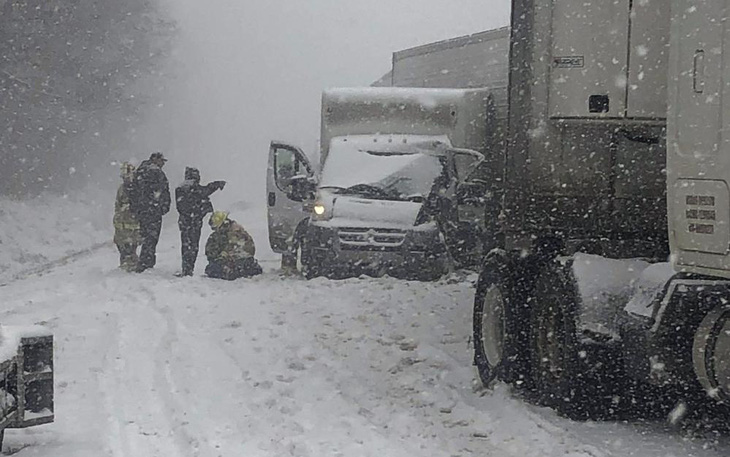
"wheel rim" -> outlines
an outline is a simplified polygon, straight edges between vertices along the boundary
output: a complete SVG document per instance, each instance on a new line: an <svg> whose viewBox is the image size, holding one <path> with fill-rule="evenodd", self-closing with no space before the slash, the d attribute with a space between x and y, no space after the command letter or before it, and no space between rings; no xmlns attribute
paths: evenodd
<svg viewBox="0 0 730 457"><path fill-rule="evenodd" d="M693 356L695 371L700 382L711 396L725 402L730 402L730 307L713 309L703 320L695 335L693 351Z"/></svg>
<svg viewBox="0 0 730 457"><path fill-rule="evenodd" d="M725 316L724 324L719 332L715 346L715 353L714 368L716 381L721 392L726 401L730 401L730 310Z"/></svg>
<svg viewBox="0 0 730 457"><path fill-rule="evenodd" d="M501 361L503 356L504 324L504 310L505 302L501 291L497 285L491 285L485 294L484 299L484 306L481 325L482 335L482 350L490 367L496 367Z"/></svg>

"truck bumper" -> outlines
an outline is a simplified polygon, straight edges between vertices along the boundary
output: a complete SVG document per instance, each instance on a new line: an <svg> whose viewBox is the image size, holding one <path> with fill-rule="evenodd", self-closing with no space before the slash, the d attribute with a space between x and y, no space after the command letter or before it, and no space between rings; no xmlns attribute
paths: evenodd
<svg viewBox="0 0 730 457"><path fill-rule="evenodd" d="M363 274L377 275L388 274L395 277L410 279L434 279L440 277L447 270L448 264L446 249L436 226L425 229L406 230L393 228L347 227L318 225L314 223L309 225L306 237L311 258L327 276L342 277Z"/></svg>

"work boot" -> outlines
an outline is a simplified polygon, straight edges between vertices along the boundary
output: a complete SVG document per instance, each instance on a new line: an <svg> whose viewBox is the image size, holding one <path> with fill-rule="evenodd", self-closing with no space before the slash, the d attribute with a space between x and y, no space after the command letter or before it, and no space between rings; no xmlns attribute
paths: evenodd
<svg viewBox="0 0 730 457"><path fill-rule="evenodd" d="M289 275L297 273L297 258L295 254L293 255L290 253L283 253L281 261L281 269L283 274Z"/></svg>

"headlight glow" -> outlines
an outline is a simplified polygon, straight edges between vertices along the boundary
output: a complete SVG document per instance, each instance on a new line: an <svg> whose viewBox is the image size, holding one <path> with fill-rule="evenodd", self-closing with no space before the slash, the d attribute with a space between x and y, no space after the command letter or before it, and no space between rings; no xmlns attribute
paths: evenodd
<svg viewBox="0 0 730 457"><path fill-rule="evenodd" d="M315 203L314 207L313 205L313 210L316 215L320 216L324 214L326 210L326 209L324 205L320 203Z"/></svg>

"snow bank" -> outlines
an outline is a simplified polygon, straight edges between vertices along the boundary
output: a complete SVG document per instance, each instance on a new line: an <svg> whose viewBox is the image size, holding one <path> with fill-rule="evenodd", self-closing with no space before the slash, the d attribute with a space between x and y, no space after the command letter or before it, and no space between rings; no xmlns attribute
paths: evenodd
<svg viewBox="0 0 730 457"><path fill-rule="evenodd" d="M65 196L45 195L29 200L19 201L0 198L0 283L6 282L14 277L88 249L98 244L111 240L113 233L111 221L115 196L97 192L93 197L83 196Z"/></svg>

